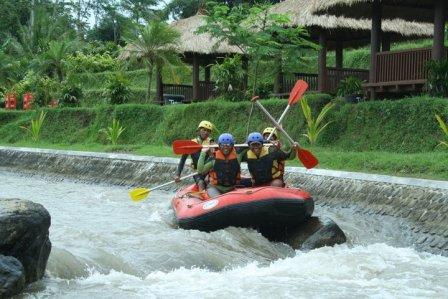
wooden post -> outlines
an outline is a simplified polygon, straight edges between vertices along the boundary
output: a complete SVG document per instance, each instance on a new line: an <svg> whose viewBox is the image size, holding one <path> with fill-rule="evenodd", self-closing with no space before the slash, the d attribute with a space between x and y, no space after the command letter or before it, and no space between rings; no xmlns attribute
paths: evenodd
<svg viewBox="0 0 448 299"><path fill-rule="evenodd" d="M193 99L191 100L199 100L199 58L194 53L193 58L193 70L192 74L193 94Z"/></svg>
<svg viewBox="0 0 448 299"><path fill-rule="evenodd" d="M243 56L242 59L242 69L244 70L244 74L243 83L242 85L243 91L247 91L248 85L248 58L245 56Z"/></svg>
<svg viewBox="0 0 448 299"><path fill-rule="evenodd" d="M382 36L382 50L383 52L390 51L391 40L390 33L383 33Z"/></svg>
<svg viewBox="0 0 448 299"><path fill-rule="evenodd" d="M159 104L163 105L164 104L163 93L163 83L162 72L161 67L157 67L156 72L156 100Z"/></svg>
<svg viewBox="0 0 448 299"><path fill-rule="evenodd" d="M207 84L210 83L211 73L211 66L212 65L208 64L204 66L205 72L205 77L204 79Z"/></svg>
<svg viewBox="0 0 448 299"><path fill-rule="evenodd" d="M318 57L318 91L322 92L326 91L327 81L327 69L326 62L327 56L327 42L326 33L322 31L319 35L319 45L320 47Z"/></svg>
<svg viewBox="0 0 448 299"><path fill-rule="evenodd" d="M372 19L371 42L371 59L369 77L369 83L376 83L376 55L380 50L380 45L382 25L382 8L380 0L374 0L372 4ZM373 101L376 96L374 89L372 88L370 96Z"/></svg>
<svg viewBox="0 0 448 299"><path fill-rule="evenodd" d="M336 42L336 46L335 53L336 63L335 67L338 69L342 69L343 67L343 45L342 41L338 41Z"/></svg>
<svg viewBox="0 0 448 299"><path fill-rule="evenodd" d="M444 45L445 25L446 15L445 10L446 12L446 5L445 0L436 0L434 7L434 39L432 53L432 58L435 60L441 60L445 58L444 56L445 52Z"/></svg>

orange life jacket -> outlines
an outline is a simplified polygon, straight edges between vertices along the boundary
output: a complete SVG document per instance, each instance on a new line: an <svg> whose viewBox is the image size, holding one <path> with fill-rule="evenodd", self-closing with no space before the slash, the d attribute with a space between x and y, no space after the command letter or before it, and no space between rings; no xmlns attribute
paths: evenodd
<svg viewBox="0 0 448 299"><path fill-rule="evenodd" d="M215 153L214 164L209 174L210 178L210 183L213 185L218 185L228 187L235 186L240 179L240 173L241 175L240 167L235 149L231 149L233 150L226 157L219 149Z"/></svg>

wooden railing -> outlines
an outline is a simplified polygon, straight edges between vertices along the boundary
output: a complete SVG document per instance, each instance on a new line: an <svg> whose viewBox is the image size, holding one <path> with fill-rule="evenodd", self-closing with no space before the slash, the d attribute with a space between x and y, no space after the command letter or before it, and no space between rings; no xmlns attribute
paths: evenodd
<svg viewBox="0 0 448 299"><path fill-rule="evenodd" d="M348 68L338 69L330 67L327 70L327 83L326 92L336 93L339 86L340 81L350 76L357 77L363 81L367 81L369 72L368 70L360 69L350 69ZM283 82L281 90L281 93L288 93L292 88L297 80L301 79L305 81L309 84L309 91L318 91L318 75L309 73L295 73L292 75L286 76L283 78Z"/></svg>
<svg viewBox="0 0 448 299"><path fill-rule="evenodd" d="M416 49L401 51L393 51L381 52L376 54L376 70L375 83L400 81L419 80L427 78L427 72L425 69L426 62L431 59L431 48L426 48L424 49Z"/></svg>
<svg viewBox="0 0 448 299"><path fill-rule="evenodd" d="M295 74L284 76L283 77L283 81L281 85L280 93L286 93L290 92L297 80L302 80L306 81L309 85L308 91L317 91L318 87L318 76L317 74L307 73L293 73Z"/></svg>
<svg viewBox="0 0 448 299"><path fill-rule="evenodd" d="M194 100L198 100L201 101L206 100L214 96L215 96L214 88L216 83L212 82L199 81L199 99L193 99L193 85L173 84L163 84L163 93L166 94L183 95L185 98L184 102L188 103Z"/></svg>

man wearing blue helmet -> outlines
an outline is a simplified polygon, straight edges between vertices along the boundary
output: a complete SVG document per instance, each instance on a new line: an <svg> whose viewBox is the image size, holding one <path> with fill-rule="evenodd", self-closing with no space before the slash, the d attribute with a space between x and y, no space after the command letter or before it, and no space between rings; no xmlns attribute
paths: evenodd
<svg viewBox="0 0 448 299"><path fill-rule="evenodd" d="M210 182L207 187L207 192L210 197L215 197L227 192L234 190L240 179L240 164L243 153L238 155L234 147L234 139L232 135L228 133L222 133L218 139L218 148L214 154L214 158L204 163L209 149L203 148L199 157L197 169L199 173L205 173L209 172Z"/></svg>
<svg viewBox="0 0 448 299"><path fill-rule="evenodd" d="M253 186L259 186L268 185L280 187L284 186L282 171L278 167L279 163L286 160L294 159L296 150L299 146L298 143L294 143L291 150L286 152L276 147L272 147L262 146L265 141L262 135L258 132L253 132L248 135L247 142L250 148L244 154L242 158L242 162L247 162L250 174L252 178Z"/></svg>

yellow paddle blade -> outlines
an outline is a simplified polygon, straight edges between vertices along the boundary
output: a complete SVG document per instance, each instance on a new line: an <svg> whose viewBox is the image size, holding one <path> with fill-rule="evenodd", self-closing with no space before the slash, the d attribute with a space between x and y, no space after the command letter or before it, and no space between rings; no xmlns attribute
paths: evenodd
<svg viewBox="0 0 448 299"><path fill-rule="evenodd" d="M136 188L132 190L129 193L130 196L133 201L140 201L146 198L148 195L150 191L150 189L144 188Z"/></svg>

